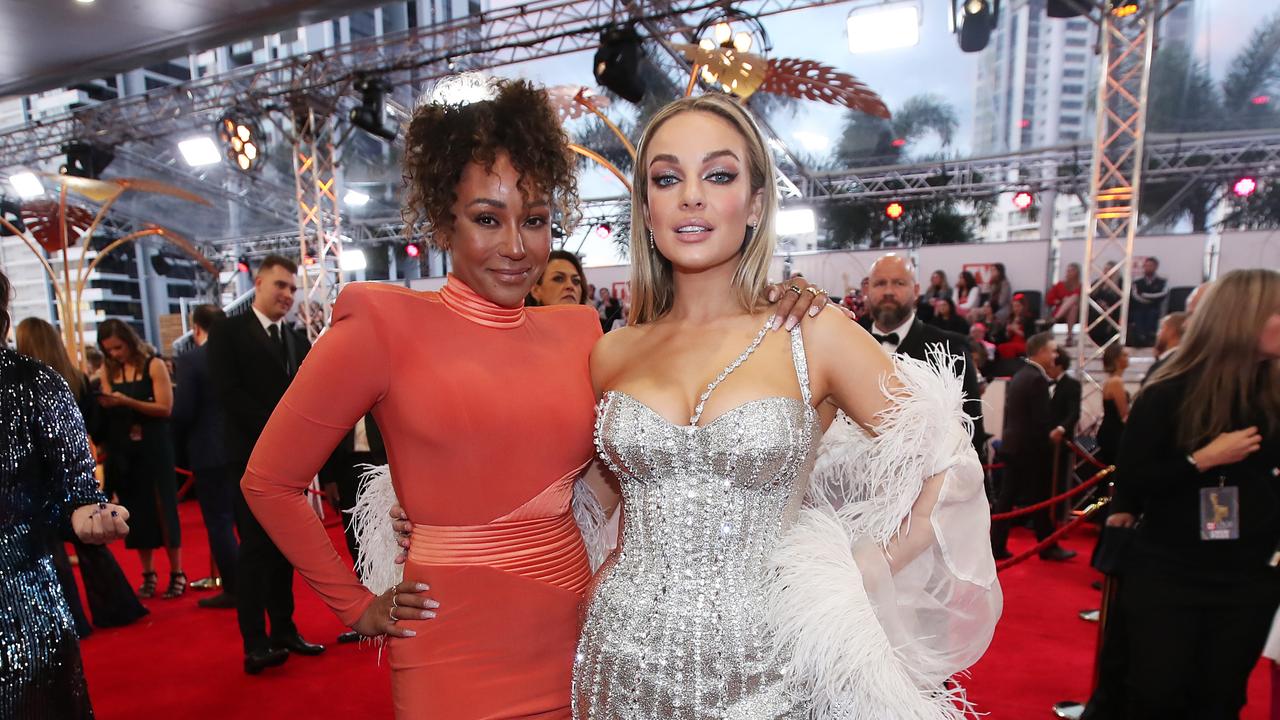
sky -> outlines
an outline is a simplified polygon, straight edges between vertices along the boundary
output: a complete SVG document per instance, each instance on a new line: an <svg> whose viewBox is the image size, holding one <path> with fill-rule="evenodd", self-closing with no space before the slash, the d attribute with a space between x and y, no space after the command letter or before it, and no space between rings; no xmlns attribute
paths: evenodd
<svg viewBox="0 0 1280 720"><path fill-rule="evenodd" d="M961 123L949 152L967 153L971 144L974 94L978 55L962 53L946 25L946 0L921 0L923 12L919 45L913 47L858 55L849 53L845 22L851 9L880 0L853 0L767 17L762 21L773 45L771 57L813 58L856 76L880 95L892 110L912 95L936 94L954 107ZM1194 5L1196 53L1205 62L1216 79L1227 71L1231 57L1246 43L1249 30L1280 9L1280 4L1255 0L1183 0ZM803 104L793 117L774 118L774 124L783 140L804 150L801 137L811 141L825 137L833 144L838 138L847 111L840 107L811 101ZM496 69L496 75L520 75L548 85L572 84L594 86L590 51ZM602 170L586 172L580 180L582 198L609 197L623 193L623 186ZM590 237L583 247L588 265L616 263L609 241ZM936 141L927 140L915 150L925 153L939 148ZM494 0L493 7L517 3L512 0ZM821 143L806 148L813 152Z"/></svg>

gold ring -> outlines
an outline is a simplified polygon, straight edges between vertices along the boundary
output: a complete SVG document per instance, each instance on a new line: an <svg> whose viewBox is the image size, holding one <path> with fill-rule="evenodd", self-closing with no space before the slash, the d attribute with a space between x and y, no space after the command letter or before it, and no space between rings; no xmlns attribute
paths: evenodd
<svg viewBox="0 0 1280 720"><path fill-rule="evenodd" d="M802 289L795 285L791 285L788 287L788 291L791 291L799 295L802 293Z"/></svg>
<svg viewBox="0 0 1280 720"><path fill-rule="evenodd" d="M809 286L804 289L811 293L815 298L820 295L825 293L825 291L819 289L815 286Z"/></svg>

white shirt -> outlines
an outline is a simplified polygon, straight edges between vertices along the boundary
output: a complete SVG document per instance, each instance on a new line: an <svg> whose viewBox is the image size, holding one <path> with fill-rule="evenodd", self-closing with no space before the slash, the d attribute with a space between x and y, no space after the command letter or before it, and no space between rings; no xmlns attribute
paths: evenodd
<svg viewBox="0 0 1280 720"><path fill-rule="evenodd" d="M275 321L270 320L268 317L254 306L251 305L251 309L259 321L264 330L270 337L271 333L269 328L273 325L277 327L277 332L279 333L279 337L283 337L283 319Z"/></svg>
<svg viewBox="0 0 1280 720"><path fill-rule="evenodd" d="M881 342L882 347L889 353L896 353L898 347L905 338L915 320L915 313L911 312L903 324L886 332L882 332L878 326L873 323L872 333L879 335L888 335L895 332L898 336L898 343Z"/></svg>

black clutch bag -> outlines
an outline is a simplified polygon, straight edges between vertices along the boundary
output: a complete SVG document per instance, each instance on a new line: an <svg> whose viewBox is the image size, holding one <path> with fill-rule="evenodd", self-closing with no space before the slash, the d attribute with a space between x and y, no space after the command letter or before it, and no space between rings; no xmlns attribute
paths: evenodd
<svg viewBox="0 0 1280 720"><path fill-rule="evenodd" d="M1122 575L1128 564L1137 531L1135 528L1103 525L1100 535L1091 559L1091 566L1104 574L1115 576Z"/></svg>

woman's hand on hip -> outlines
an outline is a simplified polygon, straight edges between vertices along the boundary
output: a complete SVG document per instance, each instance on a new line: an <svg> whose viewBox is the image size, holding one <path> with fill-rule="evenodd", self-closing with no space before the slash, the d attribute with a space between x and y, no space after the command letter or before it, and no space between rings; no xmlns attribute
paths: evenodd
<svg viewBox="0 0 1280 720"><path fill-rule="evenodd" d="M376 637L384 635L403 638L414 637L417 633L398 624L402 620L426 620L435 618L439 603L427 597L424 593L430 589L428 585L405 580L377 597L368 607L357 622L352 626L353 630L366 637Z"/></svg>
<svg viewBox="0 0 1280 720"><path fill-rule="evenodd" d="M392 527L397 537L397 543L401 549L395 559L395 564L404 564L407 560L408 550L410 546L410 538L412 530L412 524L404 510L400 505L396 504L390 509L389 514L392 519Z"/></svg>

